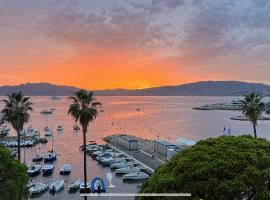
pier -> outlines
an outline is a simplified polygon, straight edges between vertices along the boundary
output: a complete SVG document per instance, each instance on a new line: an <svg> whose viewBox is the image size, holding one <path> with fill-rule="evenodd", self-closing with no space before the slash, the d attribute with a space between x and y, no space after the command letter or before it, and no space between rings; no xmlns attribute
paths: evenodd
<svg viewBox="0 0 270 200"><path fill-rule="evenodd" d="M159 159L155 156L153 156L144 151L140 142L139 144L139 148L136 150L131 150L119 144L117 141L119 138L118 134L117 135L111 136L110 139L105 139L105 140L110 147L114 149L114 150L124 154L129 157L136 161L146 168L146 172L150 174L151 174L160 166L165 163L165 162Z"/></svg>

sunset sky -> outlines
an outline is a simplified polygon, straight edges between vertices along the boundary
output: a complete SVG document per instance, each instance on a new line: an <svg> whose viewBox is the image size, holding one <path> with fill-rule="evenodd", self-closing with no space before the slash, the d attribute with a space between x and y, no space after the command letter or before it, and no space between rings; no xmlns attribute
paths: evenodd
<svg viewBox="0 0 270 200"><path fill-rule="evenodd" d="M77 86L92 89L119 88L142 88L165 85L173 85L204 80L235 80L270 83L270 1L266 0L0 0L0 85L12 85L30 82L47 82L56 84Z"/></svg>

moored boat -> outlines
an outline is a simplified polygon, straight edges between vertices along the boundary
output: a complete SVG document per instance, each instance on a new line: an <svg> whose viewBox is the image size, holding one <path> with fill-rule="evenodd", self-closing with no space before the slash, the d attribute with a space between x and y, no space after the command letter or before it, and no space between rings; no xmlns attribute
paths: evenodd
<svg viewBox="0 0 270 200"><path fill-rule="evenodd" d="M36 183L31 187L30 187L29 191L31 196L33 195L42 193L48 190L49 187L48 184L46 184L39 182L41 183Z"/></svg>
<svg viewBox="0 0 270 200"><path fill-rule="evenodd" d="M48 176L52 174L54 170L54 165L50 164L47 164L43 166L42 171L44 176Z"/></svg>
<svg viewBox="0 0 270 200"><path fill-rule="evenodd" d="M91 191L91 182L87 182L86 186L86 190L85 188L85 185L83 181L80 185L80 193L90 193Z"/></svg>
<svg viewBox="0 0 270 200"><path fill-rule="evenodd" d="M76 131L80 130L80 128L76 123L73 127L73 130Z"/></svg>
<svg viewBox="0 0 270 200"><path fill-rule="evenodd" d="M33 162L39 162L43 160L43 155L39 154L37 154L32 158Z"/></svg>
<svg viewBox="0 0 270 200"><path fill-rule="evenodd" d="M135 172L123 175L123 180L144 180L149 178L149 175L144 172L138 171Z"/></svg>
<svg viewBox="0 0 270 200"><path fill-rule="evenodd" d="M32 177L36 176L40 174L41 166L42 165L29 165L27 169L27 174Z"/></svg>
<svg viewBox="0 0 270 200"><path fill-rule="evenodd" d="M116 174L127 174L136 172L140 171L140 169L136 167L130 166L127 167L116 169Z"/></svg>
<svg viewBox="0 0 270 200"><path fill-rule="evenodd" d="M64 187L64 180L57 180L55 181L50 185L49 190L50 193L53 193L61 191Z"/></svg>
<svg viewBox="0 0 270 200"><path fill-rule="evenodd" d="M52 162L56 160L57 158L56 159L56 154L53 152L48 153L47 155L43 157L45 163L46 162Z"/></svg>
<svg viewBox="0 0 270 200"><path fill-rule="evenodd" d="M52 114L53 112L54 111L50 110L44 109L46 110L43 110L39 113L47 115L48 114Z"/></svg>
<svg viewBox="0 0 270 200"><path fill-rule="evenodd" d="M60 125L58 127L57 125L57 130L58 132L63 131L63 127L64 126Z"/></svg>
<svg viewBox="0 0 270 200"><path fill-rule="evenodd" d="M70 174L71 170L71 165L69 164L66 164L62 165L62 166L60 170L60 175L66 175Z"/></svg>
<svg viewBox="0 0 270 200"><path fill-rule="evenodd" d="M77 180L75 181L71 183L70 182L69 188L69 192L75 192L79 190L80 188L80 183L81 185L80 180Z"/></svg>

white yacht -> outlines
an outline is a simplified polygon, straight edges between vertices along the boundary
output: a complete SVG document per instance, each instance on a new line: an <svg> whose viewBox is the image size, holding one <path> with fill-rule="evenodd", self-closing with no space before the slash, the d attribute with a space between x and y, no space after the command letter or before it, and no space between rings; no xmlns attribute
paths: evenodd
<svg viewBox="0 0 270 200"><path fill-rule="evenodd" d="M29 189L30 195L33 195L41 193L47 190L48 190L49 187L48 184L46 184L39 182L41 183L36 183Z"/></svg>
<svg viewBox="0 0 270 200"><path fill-rule="evenodd" d="M40 174L41 166L42 165L29 165L27 169L27 172L29 176L36 176Z"/></svg>
<svg viewBox="0 0 270 200"><path fill-rule="evenodd" d="M149 175L144 172L138 171L135 172L123 175L123 180L141 180L148 179L149 177Z"/></svg>
<svg viewBox="0 0 270 200"><path fill-rule="evenodd" d="M127 167L116 169L116 174L126 174L133 173L139 171L140 171L140 169L136 167L132 166L129 166Z"/></svg>
<svg viewBox="0 0 270 200"><path fill-rule="evenodd" d="M51 193L58 192L64 188L64 180L57 180L55 181L51 184L49 189Z"/></svg>
<svg viewBox="0 0 270 200"><path fill-rule="evenodd" d="M126 161L123 162L110 164L112 165L109 167L112 169L117 169L126 167L130 166L134 166L134 164Z"/></svg>
<svg viewBox="0 0 270 200"><path fill-rule="evenodd" d="M110 165L114 163L117 163L125 161L125 159L123 158L115 157L117 158L113 157L109 157L111 158L106 158L100 161L103 165Z"/></svg>
<svg viewBox="0 0 270 200"><path fill-rule="evenodd" d="M71 165L69 164L64 164L63 166L62 164L60 171L60 175L66 175L70 174L71 170Z"/></svg>

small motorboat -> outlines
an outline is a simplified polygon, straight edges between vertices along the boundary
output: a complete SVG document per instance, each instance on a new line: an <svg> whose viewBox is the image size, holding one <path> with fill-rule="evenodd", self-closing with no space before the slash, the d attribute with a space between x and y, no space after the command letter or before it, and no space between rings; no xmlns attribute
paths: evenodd
<svg viewBox="0 0 270 200"><path fill-rule="evenodd" d="M69 188L69 192L75 192L79 190L80 188L80 183L81 185L80 180L77 180L75 181L71 183L70 182Z"/></svg>
<svg viewBox="0 0 270 200"><path fill-rule="evenodd" d="M92 194L93 193L105 193L106 191L106 187L104 182L103 179L99 178L101 177L96 177L92 180L91 185Z"/></svg>
<svg viewBox="0 0 270 200"><path fill-rule="evenodd" d="M66 175L70 174L71 170L71 165L69 164L66 164L62 165L62 166L60 170L60 175Z"/></svg>
<svg viewBox="0 0 270 200"><path fill-rule="evenodd" d="M140 169L136 167L132 166L129 166L127 167L116 169L116 174L126 174L133 173L139 171L140 171Z"/></svg>
<svg viewBox="0 0 270 200"><path fill-rule="evenodd" d="M115 163L111 164L110 168L113 169L118 169L130 166L134 166L134 164L126 161L118 163Z"/></svg>
<svg viewBox="0 0 270 200"><path fill-rule="evenodd" d="M75 124L73 127L73 130L76 131L80 130L80 127L79 126Z"/></svg>
<svg viewBox="0 0 270 200"><path fill-rule="evenodd" d="M32 177L36 176L40 174L41 166L42 165L29 165L27 169L27 174Z"/></svg>
<svg viewBox="0 0 270 200"><path fill-rule="evenodd" d="M114 158L115 157L109 157L111 158L106 158L102 160L101 161L102 164L105 165L110 165L114 163L117 163L125 161L125 159L123 158L118 157Z"/></svg>
<svg viewBox="0 0 270 200"><path fill-rule="evenodd" d="M47 126L44 128L44 133L45 131L44 135L47 136L52 136L52 132L50 128Z"/></svg>
<svg viewBox="0 0 270 200"><path fill-rule="evenodd" d="M112 154L110 153L105 153L101 155L96 157L96 160L100 162L104 159L109 158L113 157L112 156Z"/></svg>
<svg viewBox="0 0 270 200"><path fill-rule="evenodd" d="M97 157L103 155L103 152L98 149L92 153L91 156L92 158L96 158Z"/></svg>
<svg viewBox="0 0 270 200"><path fill-rule="evenodd" d="M54 165L50 164L45 164L42 169L43 173L44 176L48 176L52 174L54 170Z"/></svg>
<svg viewBox="0 0 270 200"><path fill-rule="evenodd" d="M34 130L32 126L31 125L25 130L29 133L32 133Z"/></svg>
<svg viewBox="0 0 270 200"><path fill-rule="evenodd" d="M52 112L54 111L50 110L44 109L46 110L43 110L39 113L46 115L54 113Z"/></svg>
<svg viewBox="0 0 270 200"><path fill-rule="evenodd" d="M87 182L86 187L86 191L85 189L85 185L83 181L80 185L80 193L90 193L91 191L91 182Z"/></svg>
<svg viewBox="0 0 270 200"><path fill-rule="evenodd" d="M8 135L8 134L10 130L6 125L2 126L0 129L0 133L3 135Z"/></svg>
<svg viewBox="0 0 270 200"><path fill-rule="evenodd" d="M55 181L51 184L49 188L49 192L52 193L58 192L64 188L64 180L57 180Z"/></svg>
<svg viewBox="0 0 270 200"><path fill-rule="evenodd" d="M33 136L39 136L39 134L40 134L38 129L35 129L33 134L35 135Z"/></svg>
<svg viewBox="0 0 270 200"><path fill-rule="evenodd" d="M46 162L52 162L56 160L56 154L54 152L50 152L50 153L43 157L45 163Z"/></svg>
<svg viewBox="0 0 270 200"><path fill-rule="evenodd" d="M28 188L30 188L34 186L35 184L35 182L31 179L29 179L27 185Z"/></svg>
<svg viewBox="0 0 270 200"><path fill-rule="evenodd" d="M33 147L34 145L34 141L30 140L28 140L24 142L24 146L27 147Z"/></svg>
<svg viewBox="0 0 270 200"><path fill-rule="evenodd" d="M59 132L63 131L63 127L64 126L60 125L58 126L57 127L57 131Z"/></svg>
<svg viewBox="0 0 270 200"><path fill-rule="evenodd" d="M36 155L32 158L33 162L39 162L43 160L43 155L39 154Z"/></svg>
<svg viewBox="0 0 270 200"><path fill-rule="evenodd" d="M144 172L138 171L136 172L123 175L123 180L144 180L149 178L149 175Z"/></svg>
<svg viewBox="0 0 270 200"><path fill-rule="evenodd" d="M48 184L46 184L39 182L40 183L36 183L31 187L30 187L29 191L31 196L33 195L42 193L48 190L49 187Z"/></svg>

